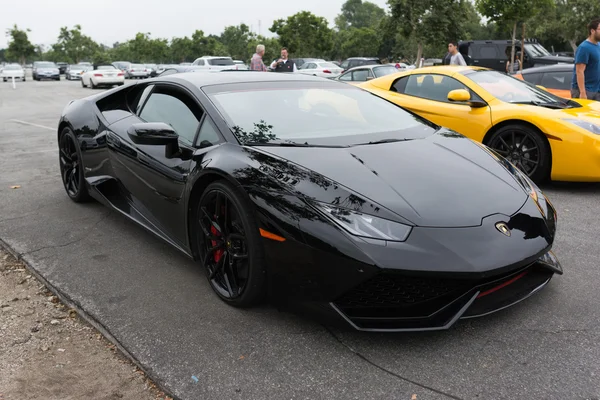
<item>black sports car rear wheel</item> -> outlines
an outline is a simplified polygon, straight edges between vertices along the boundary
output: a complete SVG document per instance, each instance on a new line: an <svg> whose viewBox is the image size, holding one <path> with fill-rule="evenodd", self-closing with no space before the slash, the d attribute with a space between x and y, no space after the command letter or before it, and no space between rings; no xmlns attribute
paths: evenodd
<svg viewBox="0 0 600 400"><path fill-rule="evenodd" d="M71 199L76 202L85 202L91 199L86 186L83 171L83 166L81 162L81 152L77 145L78 141L73 133L69 128L65 128L61 133L59 144L59 158L61 175L66 192Z"/></svg>
<svg viewBox="0 0 600 400"><path fill-rule="evenodd" d="M541 134L526 126L515 124L503 127L494 133L490 138L488 145L522 171L531 179L535 182L541 182L549 177L551 158L551 151L549 146Z"/></svg>
<svg viewBox="0 0 600 400"><path fill-rule="evenodd" d="M235 188L225 182L214 182L206 188L200 199L196 215L197 224L198 250L207 273L210 284L219 297L230 305L238 307L249 307L259 302L264 297L266 277L264 271L263 252L258 234L258 228L253 216L248 212L249 207Z"/></svg>

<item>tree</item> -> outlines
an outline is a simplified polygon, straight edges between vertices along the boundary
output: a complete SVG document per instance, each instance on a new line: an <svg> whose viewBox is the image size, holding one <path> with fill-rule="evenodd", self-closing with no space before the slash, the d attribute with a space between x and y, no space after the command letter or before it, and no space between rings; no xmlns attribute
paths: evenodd
<svg viewBox="0 0 600 400"><path fill-rule="evenodd" d="M15 24L12 29L7 29L6 36L10 38L6 54L6 57L10 60L18 60L22 65L26 63L26 59L34 54L35 48L33 44L29 41L27 33L30 29L20 30L16 24Z"/></svg>
<svg viewBox="0 0 600 400"><path fill-rule="evenodd" d="M57 43L51 46L55 57L61 58L61 60L55 60L75 63L91 59L93 55L97 52L99 47L97 43L93 41L90 37L83 34L80 25L75 25L73 29L69 30L67 27L61 27Z"/></svg>
<svg viewBox="0 0 600 400"><path fill-rule="evenodd" d="M255 35L251 33L249 27L244 24L237 26L226 26L220 37L220 41L224 46L229 55L236 59L244 60L249 57L248 50L248 46L249 42L255 39Z"/></svg>
<svg viewBox="0 0 600 400"><path fill-rule="evenodd" d="M177 63L187 62L191 62L195 59L194 56L192 46L192 42L187 36L182 38L173 38L170 45L171 57L172 60Z"/></svg>
<svg viewBox="0 0 600 400"><path fill-rule="evenodd" d="M335 22L337 29L341 31L351 27L360 29L361 28L374 28L378 26L380 22L385 16L385 11L380 7L375 4L368 1L358 0L348 0L342 5L341 14L336 17Z"/></svg>
<svg viewBox="0 0 600 400"><path fill-rule="evenodd" d="M296 57L329 57L333 43L333 32L328 26L327 20L323 17L319 17L307 11L302 11L287 18L275 20L269 31L277 34L279 38L279 42L291 52Z"/></svg>
<svg viewBox="0 0 600 400"><path fill-rule="evenodd" d="M464 17L467 12L467 0L388 0L393 20L398 24L400 31L404 37L414 40L417 46L417 63L422 58L424 43L447 45L450 40L457 40L465 35Z"/></svg>
<svg viewBox="0 0 600 400"><path fill-rule="evenodd" d="M374 29L365 27L359 28L350 27L350 28L339 31L335 36L335 45L332 54L333 58L342 60L351 57L370 57L377 56L381 39L381 37L378 31Z"/></svg>
<svg viewBox="0 0 600 400"><path fill-rule="evenodd" d="M515 40L518 23L534 16L545 8L554 6L553 0L475 0L475 4L477 9L483 16L488 17L491 21L502 24L512 24L512 46L510 63L514 63L515 55Z"/></svg>

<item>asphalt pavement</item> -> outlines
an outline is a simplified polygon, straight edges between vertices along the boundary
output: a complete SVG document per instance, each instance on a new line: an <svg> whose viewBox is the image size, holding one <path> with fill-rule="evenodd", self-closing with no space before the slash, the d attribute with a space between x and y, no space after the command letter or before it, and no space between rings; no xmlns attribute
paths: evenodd
<svg viewBox="0 0 600 400"><path fill-rule="evenodd" d="M59 82L17 82L15 90L10 83L0 83L0 240L17 253L48 282L101 326L161 387L181 399L552 399L594 399L600 397L600 207L600 184L553 184L543 188L559 211L559 220L555 251L563 265L566 275L555 277L544 290L519 305L484 318L461 321L450 331L413 334L370 334L329 329L303 317L278 311L271 305L251 310L238 310L224 305L210 290L202 268L127 219L95 203L79 205L69 201L60 180L56 134L59 115L68 101L94 92L64 79Z"/></svg>

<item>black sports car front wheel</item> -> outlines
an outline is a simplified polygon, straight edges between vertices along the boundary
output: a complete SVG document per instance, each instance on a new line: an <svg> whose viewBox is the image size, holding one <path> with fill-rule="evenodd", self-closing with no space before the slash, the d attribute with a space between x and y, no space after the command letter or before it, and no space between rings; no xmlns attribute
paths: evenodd
<svg viewBox="0 0 600 400"><path fill-rule="evenodd" d="M78 140L69 128L65 128L61 133L59 144L59 154L60 170L63 184L68 195L74 202L85 202L91 199L86 186L83 171L81 152L77 144Z"/></svg>
<svg viewBox="0 0 600 400"><path fill-rule="evenodd" d="M248 307L254 305L263 299L265 292L266 278L265 273L263 251L258 234L259 230L254 217L249 211L249 205L240 192L227 183L218 181L209 185L201 196L196 213L196 223L199 253L207 274L211 287L221 299L232 306L241 307Z"/></svg>

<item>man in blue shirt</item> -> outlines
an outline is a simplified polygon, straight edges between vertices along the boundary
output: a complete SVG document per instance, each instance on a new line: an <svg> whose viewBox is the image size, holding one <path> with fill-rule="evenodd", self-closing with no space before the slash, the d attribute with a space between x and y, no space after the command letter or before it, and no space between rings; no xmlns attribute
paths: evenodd
<svg viewBox="0 0 600 400"><path fill-rule="evenodd" d="M594 20L589 23L588 28L589 37L578 46L575 56L575 66L573 74L571 94L573 98L596 100L600 101L600 43L600 20Z"/></svg>

